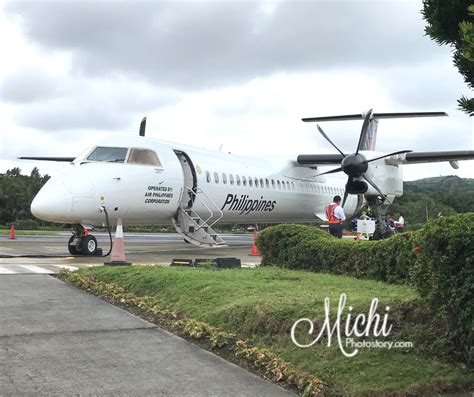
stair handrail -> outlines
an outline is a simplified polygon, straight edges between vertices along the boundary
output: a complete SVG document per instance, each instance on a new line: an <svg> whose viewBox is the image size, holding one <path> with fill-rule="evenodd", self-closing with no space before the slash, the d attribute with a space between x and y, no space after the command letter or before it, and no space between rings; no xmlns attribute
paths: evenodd
<svg viewBox="0 0 474 397"><path fill-rule="evenodd" d="M193 189L185 187L196 199L198 199L201 204L209 211L210 215L209 217L205 219L203 224L198 226L198 230L205 226L211 227L223 217L223 212L207 194L202 189L197 187ZM217 218L211 223L208 222L214 217L214 213L212 209L205 203L198 193L202 194L212 205L215 209L218 214ZM198 216L199 216L195 211L191 208L192 212Z"/></svg>

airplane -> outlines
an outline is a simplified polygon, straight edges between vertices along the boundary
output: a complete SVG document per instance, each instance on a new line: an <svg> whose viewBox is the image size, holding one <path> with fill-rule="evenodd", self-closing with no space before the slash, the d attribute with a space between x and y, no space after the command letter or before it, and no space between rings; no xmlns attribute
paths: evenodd
<svg viewBox="0 0 474 397"><path fill-rule="evenodd" d="M385 235L384 218L394 199L403 195L403 183L402 164L410 164L449 161L454 168L459 168L458 160L474 160L474 151L418 152L407 150L384 153L375 151L378 119L448 116L443 112L390 113L374 113L370 109L367 113L336 116L303 118L304 122L364 120L355 153L343 153L318 124L318 131L338 152L330 154L303 154L276 167L259 159L243 157L219 151L206 150L145 137L146 117L141 122L138 136L118 135L108 138L76 157L19 157L19 159L67 162L71 165L60 174L52 177L37 194L31 205L31 214L42 220L61 223L72 228L73 234L68 242L68 250L73 255L96 255L99 251L97 241L91 232L98 226L108 226L122 217L123 225L173 225L178 233L188 242L200 247L221 247L227 244L213 228L216 223L231 224L311 223L328 220L324 210L336 194L342 196L345 213L349 217L355 214L365 205L369 205L377 220L376 239ZM337 167L326 172L319 168L332 165ZM345 173L348 179L339 178L336 173Z"/></svg>

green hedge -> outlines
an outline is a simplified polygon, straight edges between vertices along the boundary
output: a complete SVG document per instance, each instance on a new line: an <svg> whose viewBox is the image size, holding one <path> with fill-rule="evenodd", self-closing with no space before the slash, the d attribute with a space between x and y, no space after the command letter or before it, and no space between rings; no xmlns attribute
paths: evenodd
<svg viewBox="0 0 474 397"><path fill-rule="evenodd" d="M348 275L360 278L370 278L392 283L403 283L407 281L409 265L416 255L410 251L414 246L412 239L412 233L399 234L389 239L377 241L363 241L355 242L351 240L337 239L327 233L313 227L300 225L279 225L264 229L258 236L257 245L262 255L262 265L274 265L292 269L302 269L319 272Z"/></svg>
<svg viewBox="0 0 474 397"><path fill-rule="evenodd" d="M278 225L263 230L258 236L257 245L262 255L262 265L271 265L294 269L303 269L311 271L347 275L359 278L369 278L391 283L408 283L418 290L433 318L432 326L440 338L436 343L457 357L471 364L473 360L474 292L474 212L447 217L441 217L428 223L424 228L418 231L398 234L388 239L376 241L354 241L334 238L327 233L309 226L297 225Z"/></svg>

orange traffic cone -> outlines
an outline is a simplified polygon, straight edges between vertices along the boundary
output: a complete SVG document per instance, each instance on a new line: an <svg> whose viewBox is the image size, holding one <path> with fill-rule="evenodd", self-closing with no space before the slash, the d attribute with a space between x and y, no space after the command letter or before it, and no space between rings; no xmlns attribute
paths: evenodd
<svg viewBox="0 0 474 397"><path fill-rule="evenodd" d="M260 256L260 254L256 245L257 233L256 229L254 229L253 234L253 240L250 256Z"/></svg>
<svg viewBox="0 0 474 397"><path fill-rule="evenodd" d="M115 238L111 254L111 261L104 263L104 265L113 266L122 266L131 265L131 263L126 261L125 253L124 248L124 240L123 233L122 218L118 218L117 223L117 227L115 235Z"/></svg>
<svg viewBox="0 0 474 397"><path fill-rule="evenodd" d="M11 229L10 234L8 238L8 239L12 240L16 239L15 234L15 228L13 223L11 226Z"/></svg>

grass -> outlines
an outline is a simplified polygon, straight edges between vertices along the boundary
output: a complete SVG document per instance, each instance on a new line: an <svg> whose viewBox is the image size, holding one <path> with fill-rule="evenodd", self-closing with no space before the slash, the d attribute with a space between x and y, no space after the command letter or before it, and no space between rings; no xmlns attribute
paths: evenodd
<svg viewBox="0 0 474 397"><path fill-rule="evenodd" d="M60 234L59 232L43 230L15 230L15 235L24 235L45 236L59 236ZM10 230L0 230L0 235L10 235Z"/></svg>
<svg viewBox="0 0 474 397"><path fill-rule="evenodd" d="M353 313L367 313L371 300L375 297L379 298L381 307L388 305L392 308L394 327L400 330L403 326L402 314L406 307L417 303L419 298L416 291L406 286L390 285L375 281L354 279L349 277L270 268L228 270L220 271L206 269L146 267L135 266L130 268L94 268L80 271L95 275L98 280L115 283L138 295L153 296L157 303L193 319L206 322L250 340L256 345L267 348L306 371L323 378L330 383L334 394L347 395L402 395L411 390L427 392L433 384L461 384L473 382L472 374L446 363L424 357L412 350L362 349L355 358L345 358L336 346L329 348L323 343L304 349L296 347L290 340L289 331L293 322L302 317L314 318L320 324L323 319L323 301L326 296L331 299L331 310L333 318L339 296L343 291L348 297L347 305L353 306ZM386 339L397 338L395 333Z"/></svg>

